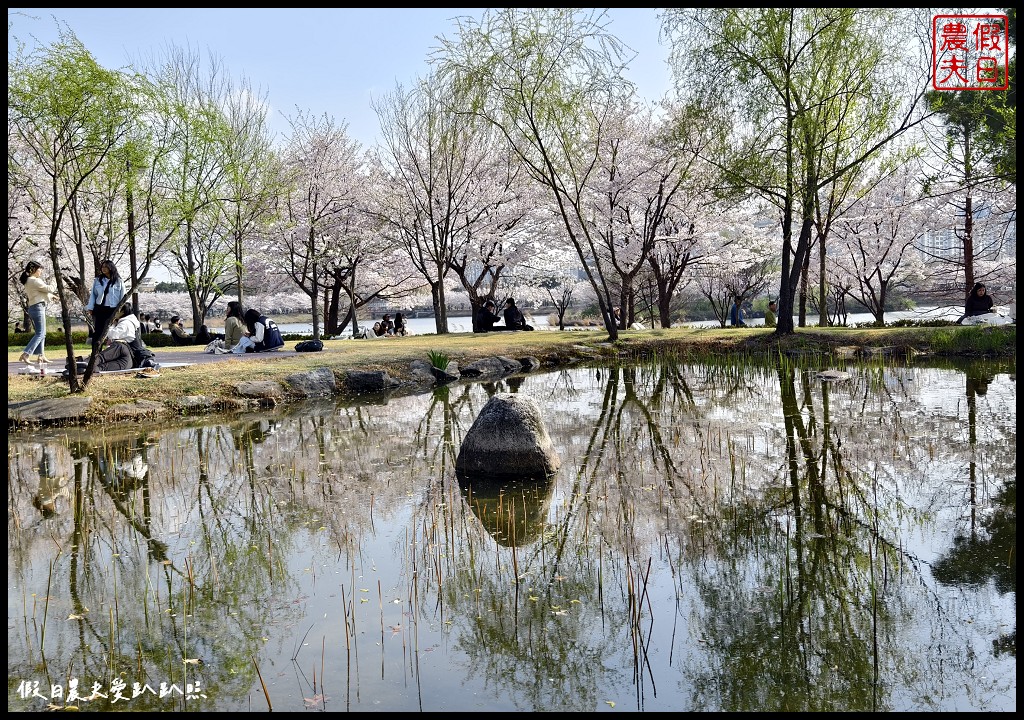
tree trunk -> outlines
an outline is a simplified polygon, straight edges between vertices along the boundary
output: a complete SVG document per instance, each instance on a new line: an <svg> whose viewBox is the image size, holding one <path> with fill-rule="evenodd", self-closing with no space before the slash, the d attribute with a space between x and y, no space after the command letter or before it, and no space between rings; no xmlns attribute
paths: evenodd
<svg viewBox="0 0 1024 720"><path fill-rule="evenodd" d="M825 280L826 265L825 234L819 233L818 241L819 245L819 285L818 289L819 303L819 327L827 327L829 324L827 310L826 279Z"/></svg>
<svg viewBox="0 0 1024 720"><path fill-rule="evenodd" d="M967 193L964 207L965 211L963 245L965 280L966 284L964 298L965 304L972 291L975 281L973 255L973 205L972 188L973 174L971 140L970 130L966 125L962 128L964 132L965 161L964 162L965 182Z"/></svg>
<svg viewBox="0 0 1024 720"><path fill-rule="evenodd" d="M435 319L435 328L438 335L448 334L447 319L444 304L445 303L443 281L430 282L432 303Z"/></svg>

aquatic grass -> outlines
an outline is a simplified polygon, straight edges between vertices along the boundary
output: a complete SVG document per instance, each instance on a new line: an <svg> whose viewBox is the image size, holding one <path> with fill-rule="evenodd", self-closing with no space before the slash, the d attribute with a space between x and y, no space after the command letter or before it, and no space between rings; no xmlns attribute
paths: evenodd
<svg viewBox="0 0 1024 720"><path fill-rule="evenodd" d="M451 359L447 353L433 349L428 352L428 357L432 367L444 372L449 366Z"/></svg>
<svg viewBox="0 0 1024 720"><path fill-rule="evenodd" d="M268 705L268 710L272 712L273 708L271 699L258 664L254 656L250 654L250 657L254 666L265 697Z"/></svg>

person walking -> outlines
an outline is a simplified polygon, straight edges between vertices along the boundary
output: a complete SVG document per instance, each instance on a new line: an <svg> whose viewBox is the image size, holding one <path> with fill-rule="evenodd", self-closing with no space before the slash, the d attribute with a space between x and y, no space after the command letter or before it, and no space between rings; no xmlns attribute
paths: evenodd
<svg viewBox="0 0 1024 720"><path fill-rule="evenodd" d="M20 362L28 362L32 355L38 355L38 363L43 364L49 363L44 351L46 330L46 305L48 301L58 299L55 285L45 282L42 278L43 269L41 264L33 260L27 263L20 277L20 281L25 287L27 299L28 315L34 327L35 332L20 357Z"/></svg>
<svg viewBox="0 0 1024 720"><path fill-rule="evenodd" d="M86 315L91 318L93 352L98 352L100 348L100 341L109 326L115 310L121 302L125 294L125 288L114 263L109 259L105 259L100 263L98 276L94 280L88 301L85 307Z"/></svg>
<svg viewBox="0 0 1024 720"><path fill-rule="evenodd" d="M740 297L736 297L730 311L730 322L733 327L745 327L743 312Z"/></svg>

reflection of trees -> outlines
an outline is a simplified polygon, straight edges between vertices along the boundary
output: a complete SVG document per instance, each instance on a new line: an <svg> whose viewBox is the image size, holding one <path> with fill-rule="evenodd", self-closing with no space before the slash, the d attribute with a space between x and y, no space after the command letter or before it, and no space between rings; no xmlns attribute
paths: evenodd
<svg viewBox="0 0 1024 720"><path fill-rule="evenodd" d="M232 473L231 435L209 428L191 428L155 441L156 434L107 434L99 443L84 430L53 450L70 455L74 470L71 486L72 513L54 518L54 530L70 531L65 540L53 535L58 548L53 564L44 650L38 649L41 632L26 641L24 649L9 649L9 667L16 677L37 678L36 663L45 657L46 682L67 685L68 678L79 678L85 695L97 681L107 693L111 676L120 675L128 681L127 697L135 680L157 689L162 681L185 689L189 683L216 690L205 699L159 698L147 693L130 701L130 710L216 707L247 695L254 680L250 655L259 653L265 624L290 606L266 606L271 587L287 588L286 547L271 561L270 544L288 544L289 526L278 517L253 524L251 512L238 523L241 476ZM86 709L116 709L125 706L101 699L84 703ZM197 538L189 545L174 547L183 538ZM264 503L270 505L270 496L263 487Z"/></svg>
<svg viewBox="0 0 1024 720"><path fill-rule="evenodd" d="M239 709L259 686L249 654L258 659L276 707L303 706L313 647L294 663L301 695L283 686L289 658L307 638L318 654L326 640L328 693L357 710L392 690L406 709L456 706L428 681L445 671L476 701L493 697L518 709L593 710L609 699L641 709L880 709L949 705L951 691L982 707L974 682L987 660L957 653L985 631L965 627L979 583L1015 588L1015 569L971 562L1015 548L1015 485L996 495L996 515L987 515L991 479L1012 478L1013 452L1004 459L995 451L1014 438L1015 410L987 406L1003 397L1000 379L977 401L978 521L933 568L934 578L966 585L954 594L932 583L919 547L943 546L947 526L967 525L969 419L947 392L948 373L926 394L931 375L902 368L868 369L833 387L783 360L783 365L670 363L588 368L526 376L519 391L537 397L563 465L543 499L527 513L511 512L531 502L503 495L496 532L465 500L453 472L459 441L488 396L481 384L462 384L384 404L328 403L155 431L146 437L110 430L53 432L45 441L73 496L72 508L45 520L29 504L39 476L40 448L15 436L9 451L9 573L12 608L25 588L24 620L9 612L10 677L41 677L40 636L50 562L55 563L44 650L51 678L105 676L110 670L149 682L197 677L217 694L199 708ZM135 467L142 456L149 471L126 481L115 473ZM169 709L166 699L130 707ZM204 665L183 665L182 658L203 658ZM1015 633L996 648L1015 647Z"/></svg>
<svg viewBox="0 0 1024 720"><path fill-rule="evenodd" d="M968 474L970 521L968 532L957 534L949 551L934 564L932 571L938 582L949 585L981 586L991 581L999 593L1016 593L1016 477L1008 478L1004 485L998 489L992 501L992 512L977 522L978 498L978 417L977 398L986 394L995 374L988 367L978 364L971 364L965 370L969 451ZM1006 652L1016 656L1016 627L1011 632L1002 634L992 642L996 653Z"/></svg>
<svg viewBox="0 0 1024 720"><path fill-rule="evenodd" d="M443 527L454 547L442 555L437 535L422 538L418 566L432 569L420 575L425 586L418 594L426 605L434 592L453 626L461 630L457 646L470 657L470 667L526 707L573 710L593 709L601 694L623 691L602 686L602 667L622 661L635 667L633 682L638 704L643 707L643 694L656 691L646 654L653 630L649 599L644 595L651 559L649 545L665 511L652 512L652 488L635 480L637 468L660 485L658 496L693 512L690 467L680 468L678 421L692 423L697 419L692 394L680 369L667 364L640 368L623 366L597 370L593 376L600 391L595 417L586 419L586 434L581 434L579 417L555 414L545 420L556 445L576 453L572 460L563 456L564 502L555 519L535 526L536 541L524 544L495 539L489 522L467 504L444 505L416 523L423 527ZM506 524L514 519L506 504Z"/></svg>
<svg viewBox="0 0 1024 720"><path fill-rule="evenodd" d="M714 707L723 703L733 710L885 710L893 687L912 688L923 696L941 695L943 676L958 661L946 658L942 669L924 665L935 660L914 655L903 636L915 623L910 610L916 603L937 604L936 598L929 598L920 560L909 553L900 537L904 524L914 527L925 518L903 500L901 482L908 470L895 462L895 452L872 447L878 439L870 434L860 443L855 435L862 422L846 427L833 425L833 389L783 361L778 369L785 452L778 479L783 481L762 496L749 495L706 528L704 539L718 561L709 567L705 557L691 565L705 605L699 633L713 646L692 670L695 707ZM862 415L890 434L889 447L900 449L905 420L884 404L881 412ZM941 638L960 631L941 611L930 626L915 630ZM844 419L857 408L856 387L843 390L852 402L840 410ZM887 391L878 387L875 398L886 398ZM960 670L970 676L969 659Z"/></svg>

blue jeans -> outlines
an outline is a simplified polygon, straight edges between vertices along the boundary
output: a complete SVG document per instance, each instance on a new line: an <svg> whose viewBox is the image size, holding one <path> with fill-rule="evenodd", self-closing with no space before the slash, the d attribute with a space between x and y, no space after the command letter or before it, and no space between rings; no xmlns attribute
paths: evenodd
<svg viewBox="0 0 1024 720"><path fill-rule="evenodd" d="M46 306L46 302L40 302L33 305L28 308L28 314L35 328L35 333L24 350L24 354L31 355L44 355L44 350L46 327L46 320L45 316Z"/></svg>

